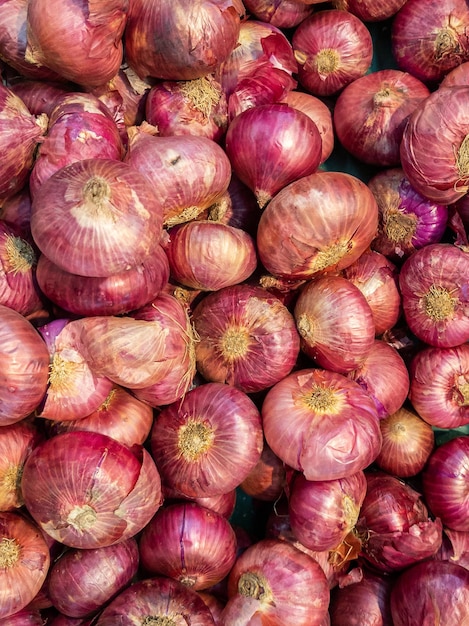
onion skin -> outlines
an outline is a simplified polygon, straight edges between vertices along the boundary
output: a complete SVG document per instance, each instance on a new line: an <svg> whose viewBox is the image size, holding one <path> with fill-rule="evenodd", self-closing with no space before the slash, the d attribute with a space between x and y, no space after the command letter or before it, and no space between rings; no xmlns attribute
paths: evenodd
<svg viewBox="0 0 469 626"><path fill-rule="evenodd" d="M43 618L38 610L29 610L26 608L21 610L6 618L3 618L1 622L0 622L2 626L43 626L44 622Z"/></svg>
<svg viewBox="0 0 469 626"><path fill-rule="evenodd" d="M385 20L394 16L401 8L405 4L407 0L334 0L332 5L336 8L349 11L365 22L379 22Z"/></svg>
<svg viewBox="0 0 469 626"><path fill-rule="evenodd" d="M157 469L148 452L139 446L129 448L104 434L82 431L57 434L35 448L25 463L21 485L26 506L31 515L47 534L67 546L85 549L109 546L134 536L146 525L162 503L160 477Z"/></svg>
<svg viewBox="0 0 469 626"><path fill-rule="evenodd" d="M13 93L20 97L29 110L31 114L38 116L45 113L48 119L56 106L56 100L64 97L79 88L74 83L25 79L21 76L9 82L9 87Z"/></svg>
<svg viewBox="0 0 469 626"><path fill-rule="evenodd" d="M377 232L378 220L378 211L375 198L367 186L355 176L340 172L317 172L290 184L278 193L264 210L260 218L257 235L257 244L260 260L266 269L275 276L291 279L309 279L327 271L340 271L355 261L367 249Z"/></svg>
<svg viewBox="0 0 469 626"><path fill-rule="evenodd" d="M381 434L374 401L358 384L339 373L318 369L303 369L292 373L276 384L267 393L261 408L265 438L272 449L288 466L303 473L307 480L331 480L348 476L366 468L376 458L381 446Z"/></svg>
<svg viewBox="0 0 469 626"><path fill-rule="evenodd" d="M28 186L25 186L21 191L5 200L0 208L0 218L17 232L17 234L34 246L30 230L31 200Z"/></svg>
<svg viewBox="0 0 469 626"><path fill-rule="evenodd" d="M243 0L243 3L249 13L255 18L261 22L269 23L281 29L290 28L294 28L313 12L313 7L299 0Z"/></svg>
<svg viewBox="0 0 469 626"><path fill-rule="evenodd" d="M240 485L242 491L257 500L269 502L276 502L282 494L286 483L286 471L282 461L273 452L265 441L259 461Z"/></svg>

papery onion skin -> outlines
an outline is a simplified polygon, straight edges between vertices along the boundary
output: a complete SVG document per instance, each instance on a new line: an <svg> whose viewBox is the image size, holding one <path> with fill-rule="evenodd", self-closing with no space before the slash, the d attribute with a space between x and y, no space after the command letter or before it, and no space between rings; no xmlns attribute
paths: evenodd
<svg viewBox="0 0 469 626"><path fill-rule="evenodd" d="M263 211L259 221L257 236L257 244L260 260L267 270L275 276L293 279L308 279L326 271L339 271L354 262L367 248L376 234L378 223L378 212L376 200L366 184L354 176L346 173L329 171L315 173L289 184L279 192Z"/></svg>
<svg viewBox="0 0 469 626"><path fill-rule="evenodd" d="M437 243L428 245L416 251L404 262L399 275L399 284L401 292L404 316L410 329L420 340L434 347L454 347L469 340L469 313L467 307L469 296L467 288L467 277L469 273L469 255L451 243Z"/></svg>
<svg viewBox="0 0 469 626"><path fill-rule="evenodd" d="M195 345L195 353L198 370L206 380L232 385L247 393L252 393L268 388L280 380L292 370L296 362L300 348L300 338L291 312L278 298L259 287L246 284L239 284L211 293L201 300L193 310L192 319L198 339Z"/></svg>
<svg viewBox="0 0 469 626"><path fill-rule="evenodd" d="M453 562L469 570L469 533L462 531L455 531L444 527L443 534L443 540L439 552L435 555L435 559Z"/></svg>
<svg viewBox="0 0 469 626"><path fill-rule="evenodd" d="M299 0L243 0L243 3L249 13L260 21L271 24L281 29L290 28L294 28L314 11L312 6Z"/></svg>
<svg viewBox="0 0 469 626"><path fill-rule="evenodd" d="M302 21L295 30L292 37L292 44L298 65L298 79L300 83L307 92L317 96L330 96L338 93L347 85L365 74L370 69L373 53L373 45L370 32L362 21L350 12L336 9L325 9L314 13Z"/></svg>
<svg viewBox="0 0 469 626"><path fill-rule="evenodd" d="M144 448L137 446L130 448L103 434L82 431L57 434L35 448L25 463L21 483L26 506L31 515L45 532L65 545L77 548L97 548L114 544L136 535L150 520L162 503L160 477L152 458Z"/></svg>
<svg viewBox="0 0 469 626"><path fill-rule="evenodd" d="M412 358L409 399L417 412L428 424L436 427L448 429L461 427L469 423L469 343L464 344L450 348L436 348L428 347L421 350Z"/></svg>
<svg viewBox="0 0 469 626"><path fill-rule="evenodd" d="M262 425L259 411L249 396L240 390L222 383L209 382L191 389L182 400L163 408L156 417L152 429L150 440L151 452L162 478L163 483L178 492L189 497L211 496L230 491L242 482L259 460L263 446Z"/></svg>
<svg viewBox="0 0 469 626"><path fill-rule="evenodd" d="M238 558L228 578L228 601L222 614L224 626L235 626L242 617L243 623L276 624L294 623L298 626L321 626L326 615L330 596L326 577L319 564L310 556L298 550L289 543L273 539L263 539L248 548Z"/></svg>
<svg viewBox="0 0 469 626"><path fill-rule="evenodd" d="M0 618L5 618L25 608L34 598L44 583L48 572L51 560L49 549L39 529L34 522L15 512L0 512Z"/></svg>
<svg viewBox="0 0 469 626"><path fill-rule="evenodd" d="M313 173L318 169L322 155L322 140L318 129L313 120L301 111L282 103L257 105L241 112L229 124L225 139L225 149L236 174L254 193L262 209L276 193L293 181Z"/></svg>
<svg viewBox="0 0 469 626"><path fill-rule="evenodd" d="M265 438L272 449L288 466L303 473L307 480L330 480L349 476L371 464L379 452L381 445L381 435L377 413L373 400L358 384L339 373L318 369L303 369L292 373L276 384L268 391L261 408Z"/></svg>
<svg viewBox="0 0 469 626"><path fill-rule="evenodd" d="M257 500L269 502L276 502L282 494L286 483L286 471L283 462L279 458L271 449L265 441L259 461L240 485L243 492Z"/></svg>
<svg viewBox="0 0 469 626"><path fill-rule="evenodd" d="M405 3L408 0L333 0L333 6L336 8L349 11L365 22L379 22L385 20L394 16Z"/></svg>

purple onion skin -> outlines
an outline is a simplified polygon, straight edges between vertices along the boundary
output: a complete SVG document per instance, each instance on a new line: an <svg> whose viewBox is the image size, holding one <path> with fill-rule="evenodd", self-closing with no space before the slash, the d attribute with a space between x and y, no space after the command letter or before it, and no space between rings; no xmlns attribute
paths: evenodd
<svg viewBox="0 0 469 626"><path fill-rule="evenodd" d="M38 610L30 610L29 611L27 607L14 614L4 618L0 620L0 626L43 626L45 622L43 620L42 616Z"/></svg>

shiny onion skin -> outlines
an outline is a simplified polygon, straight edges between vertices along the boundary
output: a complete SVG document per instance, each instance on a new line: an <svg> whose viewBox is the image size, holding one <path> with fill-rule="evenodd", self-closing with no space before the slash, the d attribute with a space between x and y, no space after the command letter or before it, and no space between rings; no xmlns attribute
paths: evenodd
<svg viewBox="0 0 469 626"><path fill-rule="evenodd" d="M380 452L374 462L381 470L401 478L406 478L416 476L423 470L435 446L435 435L431 426L412 410L403 406L396 411L381 420L380 425L383 441Z"/></svg>
<svg viewBox="0 0 469 626"><path fill-rule="evenodd" d="M267 270L275 276L292 279L308 279L326 271L340 271L352 263L367 249L377 232L378 212L376 200L366 184L351 174L339 172L317 172L290 184L278 193L264 210L260 218L257 235L257 244L260 260Z"/></svg>
<svg viewBox="0 0 469 626"><path fill-rule="evenodd" d="M259 461L240 485L241 490L251 497L261 501L272 502L278 501L281 496L286 485L286 470L282 461L271 449L265 441Z"/></svg>
<svg viewBox="0 0 469 626"><path fill-rule="evenodd" d="M350 12L336 9L329 9L315 12L300 23L292 34L292 44L298 65L298 80L305 90L313 95L322 97L335 95L347 85L363 75L370 69L373 53L373 44L370 32L363 21Z"/></svg>
<svg viewBox="0 0 469 626"><path fill-rule="evenodd" d="M51 565L48 576L47 591L54 607L66 616L79 618L88 616L100 610L115 596L129 585L137 572L139 564L139 551L136 539L131 537L114 545L86 550L76 548L67 550L60 555Z"/></svg>
<svg viewBox="0 0 469 626"><path fill-rule="evenodd" d="M239 485L247 476L259 460L263 445L261 419L259 411L249 396L240 390L222 383L208 382L189 390L183 399L163 408L155 418L150 438L150 448L164 484L188 497L203 497L226 493Z"/></svg>
<svg viewBox="0 0 469 626"><path fill-rule="evenodd" d="M167 623L195 626L215 626L210 610L197 592L176 580L161 575L136 581L129 587L123 591L100 613L94 626L132 626L136 624Z"/></svg>
<svg viewBox="0 0 469 626"><path fill-rule="evenodd" d="M395 262L400 263L416 250L428 244L440 242L444 236L448 221L448 207L425 198L414 189L400 167L384 169L377 173L368 181L368 185L377 200L379 212L379 227L377 237L373 240L371 247Z"/></svg>
<svg viewBox="0 0 469 626"><path fill-rule="evenodd" d="M260 287L245 284L225 288L207 295L195 307L192 314L192 319L198 339L195 345L195 353L198 370L206 380L232 385L247 393L257 392L268 388L279 381L293 369L300 351L300 338L291 312L278 298Z"/></svg>
<svg viewBox="0 0 469 626"><path fill-rule="evenodd" d="M27 510L46 534L67 546L84 549L109 546L134 536L148 523L162 503L161 483L158 471L149 453L141 446L127 447L107 435L82 431L57 434L35 448L29 456L24 466L21 485Z"/></svg>
<svg viewBox="0 0 469 626"><path fill-rule="evenodd" d="M469 90L469 85L463 86L441 87L431 93L410 115L402 136L400 147L400 156L401 166L412 186L423 196L430 200L443 204L450 204L462 198L469 191L469 168L467 159L469 127L469 109L467 105ZM434 131L430 132L428 128L438 128L438 141L435 141Z"/></svg>
<svg viewBox="0 0 469 626"><path fill-rule="evenodd" d="M447 626L461 626L468 620L469 588L469 572L459 565L454 563L429 560L415 565L401 574L395 582L391 593L390 602L392 622L393 626L418 626L434 624L443 624Z"/></svg>
<svg viewBox="0 0 469 626"><path fill-rule="evenodd" d="M123 45L122 38L127 18L128 0L109 0L93 2L82 0L78 3L67 0L29 0L27 12L27 37L26 60L34 64L45 65L65 79L86 87L94 87L104 84L118 72L123 56Z"/></svg>
<svg viewBox="0 0 469 626"><path fill-rule="evenodd" d="M127 63L143 79L150 77L168 80L191 80L214 73L235 47L238 39L240 25L245 9L238 0L193 0L189 11L186 3L181 0L164 0L156 4L150 0L134 0L130 5L124 40Z"/></svg>
<svg viewBox="0 0 469 626"><path fill-rule="evenodd" d="M195 220L172 227L169 231L169 240L164 248L168 258L172 279L188 287L205 291L216 291L242 282L248 279L257 267L257 257L254 238L245 231L226 224L222 224L209 220Z"/></svg>
<svg viewBox="0 0 469 626"><path fill-rule="evenodd" d="M0 425L4 426L18 422L26 417L36 409L43 398L47 388L49 368L49 353L46 345L41 336L33 325L19 313L8 307L0 305L0 360L3 364L0 386L0 396L2 400L0 407Z"/></svg>
<svg viewBox="0 0 469 626"><path fill-rule="evenodd" d="M469 255L451 243L437 243L428 245L413 253L404 263L399 274L399 282L405 319L410 329L420 340L434 347L454 347L469 340L469 316L468 309L469 293L467 287L467 278L469 274Z"/></svg>
<svg viewBox="0 0 469 626"><path fill-rule="evenodd" d="M293 533L299 542L306 547L319 552L335 550L353 529L358 519L360 508L365 497L367 484L364 472L360 471L349 476L329 481L308 481L302 474L298 474L294 477L289 489L288 506L290 523Z"/></svg>
<svg viewBox="0 0 469 626"><path fill-rule="evenodd" d="M304 369L293 372L271 388L267 393L261 408L265 439L270 447L286 465L303 473L307 480L330 480L346 477L366 468L378 455L381 445L381 435L377 413L373 400L358 384L341 374L321 369Z"/></svg>
<svg viewBox="0 0 469 626"><path fill-rule="evenodd" d="M430 94L428 87L421 81L410 74L392 68L372 72L356 79L345 87L337 99L334 109L333 118L335 131L339 141L348 152L364 163L381 167L397 166L400 162L400 144L408 118Z"/></svg>
<svg viewBox="0 0 469 626"><path fill-rule="evenodd" d="M139 541L140 562L145 571L151 574L163 575L177 580L195 591L207 589L221 582L229 573L237 558L237 544L235 532L227 519L221 515L203 507L194 502L170 504L160 508L141 533Z"/></svg>
<svg viewBox="0 0 469 626"><path fill-rule="evenodd" d="M333 0L333 6L336 8L349 11L365 22L379 22L385 20L394 16L401 8L405 4L407 0Z"/></svg>
<svg viewBox="0 0 469 626"><path fill-rule="evenodd" d="M51 560L49 548L40 530L35 523L16 512L0 512L0 619L8 617L22 610L31 602L40 590L46 579Z"/></svg>
<svg viewBox="0 0 469 626"><path fill-rule="evenodd" d="M222 614L223 626L236 626L240 624L262 624L276 626L291 624L298 626L322 626L327 613L330 595L326 577L317 561L287 542L273 539L264 539L247 548L238 558L229 575L228 582L228 601Z"/></svg>
<svg viewBox="0 0 469 626"><path fill-rule="evenodd" d="M391 48L393 56L398 66L403 70L410 73L425 82L434 85L440 82L446 74L461 63L469 60L469 43L467 39L467 26L469 22L469 8L464 0L443 0L429 13L425 0L407 0L394 18L391 31Z"/></svg>
<svg viewBox="0 0 469 626"><path fill-rule="evenodd" d="M415 410L428 424L439 428L450 429L457 428L469 424L469 343L464 343L460 345L450 348L427 347L419 351L412 359L409 398Z"/></svg>
<svg viewBox="0 0 469 626"><path fill-rule="evenodd" d="M250 15L262 22L268 23L281 29L290 28L294 28L313 12L313 6L298 0L243 0L243 3Z"/></svg>
<svg viewBox="0 0 469 626"><path fill-rule="evenodd" d="M318 129L313 120L300 110L281 103L255 105L239 113L229 124L225 139L225 149L235 173L253 192L257 199L260 208L264 208L274 195L290 183L315 172L320 165L322 154L322 140Z"/></svg>

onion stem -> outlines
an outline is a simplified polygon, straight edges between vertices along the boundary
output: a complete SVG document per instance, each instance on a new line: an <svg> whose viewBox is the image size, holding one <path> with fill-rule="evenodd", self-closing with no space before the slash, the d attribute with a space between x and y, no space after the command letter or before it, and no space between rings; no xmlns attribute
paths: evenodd
<svg viewBox="0 0 469 626"><path fill-rule="evenodd" d="M441 321L449 318L454 311L457 300L451 296L449 292L443 287L433 284L423 298L425 311L426 315L435 321Z"/></svg>
<svg viewBox="0 0 469 626"><path fill-rule="evenodd" d="M332 388L330 389L315 385L309 393L304 396L303 400L307 407L318 413L329 413L334 410L337 404L337 396Z"/></svg>
<svg viewBox="0 0 469 626"><path fill-rule="evenodd" d="M15 275L19 273L27 273L36 263L36 255L31 245L20 237L12 236L7 236L5 243L5 249L8 259L10 267L10 271Z"/></svg>
<svg viewBox="0 0 469 626"><path fill-rule="evenodd" d="M266 603L270 603L272 600L272 593L266 579L258 574L251 572L246 572L239 577L238 584L238 590L240 594L247 597L251 597Z"/></svg>
<svg viewBox="0 0 469 626"><path fill-rule="evenodd" d="M97 515L94 509L86 504L82 506L75 506L70 512L67 518L67 523L73 527L80 531L87 531L92 528L96 521Z"/></svg>
<svg viewBox="0 0 469 626"><path fill-rule="evenodd" d="M142 622L142 626L176 626L176 622L172 618L165 616L146 616Z"/></svg>
<svg viewBox="0 0 469 626"><path fill-rule="evenodd" d="M336 71L339 66L339 55L337 50L330 48L326 49L320 50L316 56L316 63L318 74L326 76Z"/></svg>
<svg viewBox="0 0 469 626"><path fill-rule="evenodd" d="M178 448L183 456L186 460L193 461L197 459L209 450L213 443L214 437L214 433L211 428L199 421L194 420L190 420L179 429L178 438Z"/></svg>
<svg viewBox="0 0 469 626"><path fill-rule="evenodd" d="M3 537L0 543L0 568L9 568L15 566L19 559L21 551L20 546L16 540L12 538Z"/></svg>
<svg viewBox="0 0 469 626"><path fill-rule="evenodd" d="M208 118L213 107L217 105L221 97L221 91L215 87L213 83L204 76L200 78L187 81L183 81L180 88L185 97L189 99L195 108L201 112L206 118Z"/></svg>
<svg viewBox="0 0 469 626"><path fill-rule="evenodd" d="M415 214L405 214L397 210L395 211L388 211L385 216L384 225L384 231L389 240L395 243L409 243L416 232L417 222L417 218Z"/></svg>
<svg viewBox="0 0 469 626"><path fill-rule="evenodd" d="M232 361L243 357L247 354L249 343L249 331L245 328L228 328L221 338L221 350L224 357L225 358Z"/></svg>

